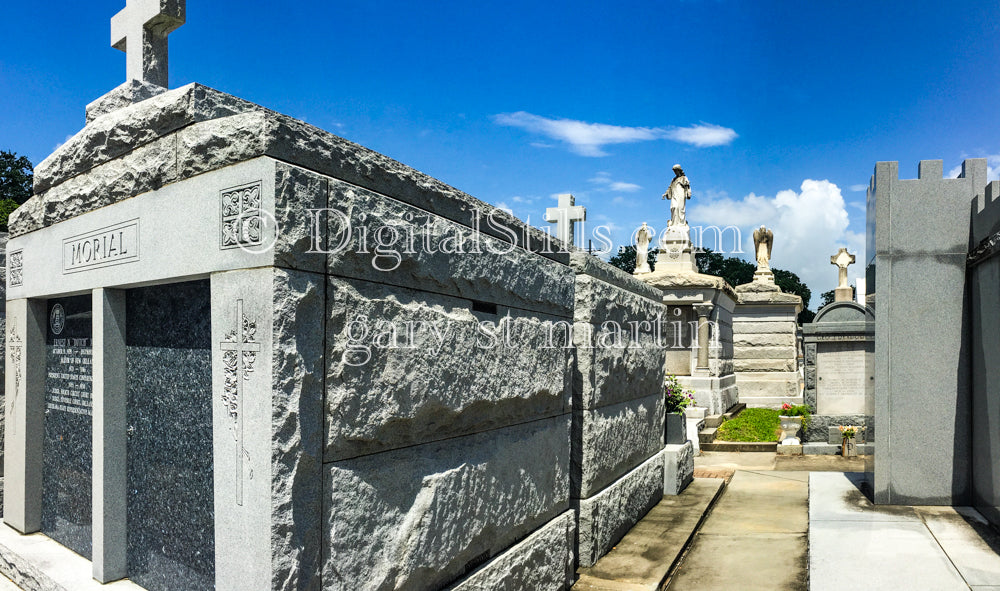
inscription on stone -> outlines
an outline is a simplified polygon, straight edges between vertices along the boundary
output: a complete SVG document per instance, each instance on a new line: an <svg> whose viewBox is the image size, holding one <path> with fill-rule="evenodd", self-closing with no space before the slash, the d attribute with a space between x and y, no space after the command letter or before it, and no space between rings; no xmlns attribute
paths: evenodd
<svg viewBox="0 0 1000 591"><path fill-rule="evenodd" d="M84 415L92 416L92 355L91 338L71 338L69 339L53 339L51 353L54 364L49 364L47 376L51 385L47 392L46 409Z"/></svg>
<svg viewBox="0 0 1000 591"><path fill-rule="evenodd" d="M866 347L864 343L848 342L830 342L819 345L817 353L817 413L823 415L863 414L865 406L865 390L868 385L866 370Z"/></svg>
<svg viewBox="0 0 1000 591"><path fill-rule="evenodd" d="M139 261L139 219L129 221L63 240L63 273L71 273Z"/></svg>

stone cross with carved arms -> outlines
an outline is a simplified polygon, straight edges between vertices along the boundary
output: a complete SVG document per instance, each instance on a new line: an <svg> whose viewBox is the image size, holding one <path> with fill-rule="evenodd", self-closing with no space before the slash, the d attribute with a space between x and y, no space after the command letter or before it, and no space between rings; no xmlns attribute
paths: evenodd
<svg viewBox="0 0 1000 591"><path fill-rule="evenodd" d="M856 257L848 252L847 248L841 247L836 255L831 256L830 262L838 267L839 275L838 285L835 291L835 302L846 301L853 301L853 291L848 282L848 265L856 263Z"/></svg>
<svg viewBox="0 0 1000 591"><path fill-rule="evenodd" d="M126 52L127 80L138 80L164 87L168 87L168 35L186 22L186 0L126 0L126 7L111 19L111 43L114 48Z"/></svg>
<svg viewBox="0 0 1000 591"><path fill-rule="evenodd" d="M575 223L578 221L586 221L586 209L582 206L575 206L575 197L571 194L560 194L558 197L558 207L552 208L547 208L545 216L545 221L557 224L557 238L570 245L574 244L574 235Z"/></svg>

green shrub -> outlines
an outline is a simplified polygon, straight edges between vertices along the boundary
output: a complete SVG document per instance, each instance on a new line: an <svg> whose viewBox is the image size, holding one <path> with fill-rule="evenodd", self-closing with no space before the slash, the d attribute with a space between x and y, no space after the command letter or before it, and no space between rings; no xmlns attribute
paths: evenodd
<svg viewBox="0 0 1000 591"><path fill-rule="evenodd" d="M752 442L764 442L777 441L780 430L779 412L777 410L758 408L750 408L744 410L736 417L723 423L718 429L716 438L725 441Z"/></svg>
<svg viewBox="0 0 1000 591"><path fill-rule="evenodd" d="M693 395L693 391L684 389L679 383L675 375L667 373L665 381L665 405L666 413L680 414L684 415L684 410L687 406L696 404Z"/></svg>

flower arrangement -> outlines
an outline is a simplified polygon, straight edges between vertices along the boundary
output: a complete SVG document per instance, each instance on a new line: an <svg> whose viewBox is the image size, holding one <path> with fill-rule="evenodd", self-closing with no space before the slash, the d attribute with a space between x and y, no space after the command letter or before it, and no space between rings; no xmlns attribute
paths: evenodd
<svg viewBox="0 0 1000 591"><path fill-rule="evenodd" d="M857 434L859 428L855 426L848 426L841 425L839 428L843 439L850 439L854 438Z"/></svg>
<svg viewBox="0 0 1000 591"><path fill-rule="evenodd" d="M807 429L811 421L811 414L812 410L809 406L804 404L800 405L792 405L786 402L782 404L780 415L788 417L801 416L802 418L802 429L804 433Z"/></svg>
<svg viewBox="0 0 1000 591"><path fill-rule="evenodd" d="M665 401L666 413L680 414L684 414L684 409L689 406L693 406L696 402L693 396L693 391L685 390L679 383L676 376L672 374L667 374L665 381Z"/></svg>

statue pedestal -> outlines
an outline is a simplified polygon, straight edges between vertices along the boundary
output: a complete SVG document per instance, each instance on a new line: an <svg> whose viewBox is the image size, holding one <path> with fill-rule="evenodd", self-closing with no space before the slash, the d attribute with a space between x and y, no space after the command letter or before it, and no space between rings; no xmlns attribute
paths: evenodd
<svg viewBox="0 0 1000 591"><path fill-rule="evenodd" d="M835 295L834 302L850 302L854 300L854 294L853 289L849 286L845 287L837 287L835 290Z"/></svg>
<svg viewBox="0 0 1000 591"><path fill-rule="evenodd" d="M769 269L762 269L758 268L755 272L753 278L753 283L763 283L774 284L774 276L773 272Z"/></svg>
<svg viewBox="0 0 1000 591"><path fill-rule="evenodd" d="M804 304L798 295L784 293L773 281L773 272L765 271L772 276L770 281L757 280L758 272L753 282L735 287L739 299L733 315L734 365L740 400L751 408L760 407L778 409L784 403L799 404L803 402L798 363L799 346L797 316Z"/></svg>
<svg viewBox="0 0 1000 591"><path fill-rule="evenodd" d="M698 273L695 256L689 234L689 225L669 227L659 242L660 246L656 262L656 272L675 273Z"/></svg>

